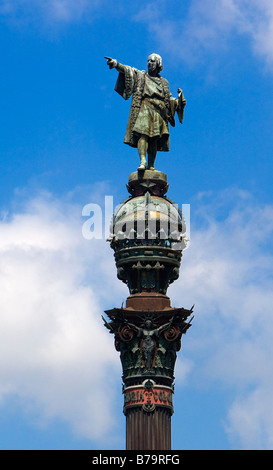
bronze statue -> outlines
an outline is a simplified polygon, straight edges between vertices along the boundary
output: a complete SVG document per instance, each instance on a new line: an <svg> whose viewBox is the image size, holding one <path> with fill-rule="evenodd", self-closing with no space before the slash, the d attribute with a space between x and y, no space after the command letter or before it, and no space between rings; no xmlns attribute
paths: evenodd
<svg viewBox="0 0 273 470"><path fill-rule="evenodd" d="M148 318L145 319L143 328L137 326L137 325L126 322L127 325L133 330L137 332L138 337L143 338L142 348L142 352L145 364L145 367L147 371L152 369L152 366L155 353L156 343L156 338L158 338L161 332L168 329L172 325L173 317L172 317L169 322L164 324L157 328L154 328L153 321Z"/></svg>
<svg viewBox="0 0 273 470"><path fill-rule="evenodd" d="M139 70L135 68L121 64L116 60L109 57L105 57L110 69L116 68L119 73L115 89L126 101L132 94L132 102L124 143L139 149L140 165L138 170L145 170L148 166L148 169L153 170L157 151L169 151L169 130L168 123L175 127L175 112L177 112L179 120L182 124L186 102L180 87L178 90L178 98L173 98L170 92L168 81L159 74L163 70L162 59L158 54L152 53L148 58L148 72ZM148 164L147 166L146 153L148 156Z"/></svg>

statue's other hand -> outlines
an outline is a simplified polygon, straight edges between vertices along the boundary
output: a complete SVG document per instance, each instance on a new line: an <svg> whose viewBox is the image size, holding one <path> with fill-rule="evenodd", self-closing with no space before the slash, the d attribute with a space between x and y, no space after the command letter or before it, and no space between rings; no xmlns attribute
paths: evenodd
<svg viewBox="0 0 273 470"><path fill-rule="evenodd" d="M106 56L103 58L107 59L107 65L108 65L110 69L115 68L117 64L117 61L116 60Z"/></svg>
<svg viewBox="0 0 273 470"><path fill-rule="evenodd" d="M186 101L184 97L182 89L178 88L177 93L178 91L178 98L181 98L183 103L184 103L185 106L186 102Z"/></svg>

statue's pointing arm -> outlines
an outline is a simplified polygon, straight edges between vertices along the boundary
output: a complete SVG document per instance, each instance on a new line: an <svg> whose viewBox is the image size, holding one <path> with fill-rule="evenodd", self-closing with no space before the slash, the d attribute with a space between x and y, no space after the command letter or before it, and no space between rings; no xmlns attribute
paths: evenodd
<svg viewBox="0 0 273 470"><path fill-rule="evenodd" d="M107 64L110 69L116 68L119 74L115 88L115 91L122 96L125 100L129 99L132 94L134 89L135 79L135 69L129 66L121 64L115 59L109 57L105 57L107 60Z"/></svg>
<svg viewBox="0 0 273 470"><path fill-rule="evenodd" d="M103 58L107 59L107 65L108 65L110 69L116 68L118 72L123 73L125 73L125 68L127 67L121 64L115 59L113 59L109 57L106 56Z"/></svg>

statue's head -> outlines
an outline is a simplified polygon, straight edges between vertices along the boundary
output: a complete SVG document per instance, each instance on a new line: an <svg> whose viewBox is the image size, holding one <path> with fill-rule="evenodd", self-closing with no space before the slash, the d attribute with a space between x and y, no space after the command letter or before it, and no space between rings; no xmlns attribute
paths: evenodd
<svg viewBox="0 0 273 470"><path fill-rule="evenodd" d="M158 73L162 71L163 69L162 59L160 55L155 53L153 53L149 55L147 64L148 66L148 72L156 72Z"/></svg>
<svg viewBox="0 0 273 470"><path fill-rule="evenodd" d="M153 323L151 319L145 319L144 326L146 328L149 330L152 329L153 325Z"/></svg>

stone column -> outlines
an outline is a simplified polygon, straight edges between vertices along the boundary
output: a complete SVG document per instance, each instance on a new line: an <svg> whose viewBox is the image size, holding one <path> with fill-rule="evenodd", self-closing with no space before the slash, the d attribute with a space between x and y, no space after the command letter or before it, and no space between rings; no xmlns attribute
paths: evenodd
<svg viewBox="0 0 273 470"><path fill-rule="evenodd" d="M173 413L174 371L177 354L181 346L182 335L186 333L191 324L189 317L194 309L173 308L169 298L166 294L169 284L178 279L183 250L185 246L185 226L183 215L175 204L165 196L168 188L166 175L160 172L147 170L142 174L138 172L130 175L127 188L131 196L120 205L114 213L109 240L114 251L118 278L127 284L130 294L127 299L125 307L106 311L109 320L104 319L105 325L114 336L115 347L120 353L123 375L124 413L126 417L126 450L171 450L171 417Z"/></svg>

